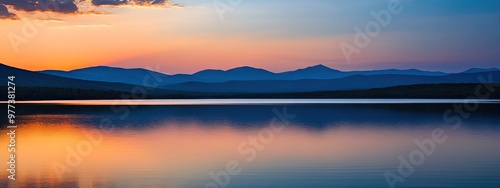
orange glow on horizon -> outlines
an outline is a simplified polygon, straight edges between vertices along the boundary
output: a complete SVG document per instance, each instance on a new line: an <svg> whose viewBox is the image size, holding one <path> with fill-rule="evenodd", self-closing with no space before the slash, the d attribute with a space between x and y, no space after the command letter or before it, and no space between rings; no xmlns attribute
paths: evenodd
<svg viewBox="0 0 500 188"><path fill-rule="evenodd" d="M61 17L61 21L41 20L2 21L5 28L0 31L0 35L7 36L12 33L27 40L14 48L8 39L1 43L0 62L11 66L35 71L51 69L62 70L70 70L92 66L98 66L102 65L132 68L163 67L165 73L171 74L184 73L192 73L205 69L227 69L243 66L252 66L278 72L301 68L317 64L343 63L343 57L340 51L332 49L332 45L349 38L349 36L287 39L271 39L248 33L242 34L199 33L193 33L193 25L199 24L203 25L207 21L216 21L214 27L225 28L229 27L215 18L205 18L207 14L213 13L205 9L186 8L172 9L168 11L152 8L138 8L128 7L135 12L127 12L128 16L106 15L85 15ZM41 22L43 27L36 26L33 37L25 37L22 30L34 22ZM159 20L143 20L145 12L163 19L162 23L167 25L159 25ZM188 22L181 16L198 18Z"/></svg>

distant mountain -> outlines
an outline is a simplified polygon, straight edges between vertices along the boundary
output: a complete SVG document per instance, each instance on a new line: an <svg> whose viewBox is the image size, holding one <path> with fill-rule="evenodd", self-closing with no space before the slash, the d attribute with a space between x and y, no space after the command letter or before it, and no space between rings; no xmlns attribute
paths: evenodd
<svg viewBox="0 0 500 188"><path fill-rule="evenodd" d="M0 74L7 76L15 76L15 83L17 87L41 87L64 88L84 89L91 90L116 91L131 92L137 86L135 85L120 83L105 82L95 81L90 81L70 78L51 75L20 69L2 64L0 64ZM154 92L165 92L180 93L176 91L171 91L158 89Z"/></svg>
<svg viewBox="0 0 500 188"><path fill-rule="evenodd" d="M67 71L52 70L40 71L40 73L70 78L85 80L96 81L111 82L124 83L138 85L148 85L154 81L164 84L180 83L184 82L193 81L202 81L202 80L190 75L186 75L180 74L172 76L157 72L144 69L129 69L112 67L102 66L98 66L96 67L92 67ZM150 80L146 79L148 83L144 84L145 79L147 76Z"/></svg>
<svg viewBox="0 0 500 188"><path fill-rule="evenodd" d="M342 76L346 74L345 73L338 70L332 69L323 65L317 65L315 66L311 66L306 68L300 69L294 71L290 71L281 73L278 74L279 80L292 80L311 79L328 79L344 77Z"/></svg>
<svg viewBox="0 0 500 188"><path fill-rule="evenodd" d="M443 84L466 83L478 84L482 82L477 78L481 76L496 83L500 83L500 71L484 72L475 70L471 73L460 73L444 75L415 75L393 74L355 75L332 79L303 79L295 80L295 78L311 77L320 78L326 78L331 75L347 73L327 68L320 65L283 73L276 74L265 70L248 67L244 67L223 71L212 70L203 72L197 72L198 76L192 75L166 75L143 69L124 69L108 67L95 67L67 72L57 71L43 71L46 73L35 72L16 68L0 64L0 74L7 76L16 76L15 83L28 96L47 99L62 96L78 99L83 98L99 98L99 95L108 96L119 96L123 93L130 93L138 85L121 83L121 78L128 77L130 82L138 83L143 79L139 75L155 77L166 80L164 83L172 82L169 84L164 84L153 90L148 90L148 97L201 98L220 95L230 96L234 94L239 94L251 96L258 93L271 95L278 93L330 91L351 90L359 90L421 84ZM251 77L258 77L262 80L234 80L223 82L207 82L193 81L178 83L173 82L174 78L180 80L189 80L193 78L205 81L207 75L213 80L220 81L230 79L247 79ZM94 78L110 80L115 82L92 81L58 76L56 74L79 76L88 76ZM282 80L263 80L265 78L276 78L283 75ZM416 74L421 72L417 70L407 70ZM449 96L438 92L435 96ZM53 92L65 93L57 96ZM399 73L406 70L393 70ZM79 92L78 88L87 91ZM423 92L427 88L421 88Z"/></svg>
<svg viewBox="0 0 500 188"><path fill-rule="evenodd" d="M472 73L487 72L500 71L500 69L494 68L485 68L487 69L479 68L473 68L469 69L461 73Z"/></svg>
<svg viewBox="0 0 500 188"><path fill-rule="evenodd" d="M440 76L447 75L447 73L435 71L425 71L414 69L398 70L400 69L388 69L384 70L380 70L364 71L357 71L345 72L349 75L409 75L428 76Z"/></svg>
<svg viewBox="0 0 500 188"><path fill-rule="evenodd" d="M491 74L494 82L500 82L500 70L493 72L469 73L462 73L439 76L400 75L357 75L334 79L314 79L292 80L264 80L242 81L232 81L221 83L213 83L191 82L161 86L161 88L167 89L198 92L243 93L264 93L297 92L325 91L348 90L353 90L377 88L406 85L419 84L457 83L480 83L477 77L482 76L486 78Z"/></svg>
<svg viewBox="0 0 500 188"><path fill-rule="evenodd" d="M245 66L244 67L240 67L232 69L226 71L218 70L203 70L192 75L199 78L200 78L206 82L223 82L235 80L271 80L278 79L276 74L266 70Z"/></svg>
<svg viewBox="0 0 500 188"><path fill-rule="evenodd" d="M414 69L406 70L389 69L385 70L361 71L352 71L344 72L321 65L313 66L288 72L275 73L262 69L245 66L246 67L239 67L228 70L215 70L211 69L200 71L192 75L184 74L169 75L144 69L130 69L102 66L85 68L68 71L48 70L39 72L46 74L70 78L85 80L109 82L115 82L139 85L143 85L144 78L148 76L151 77L165 85L192 82L199 82L212 83L234 81L267 80L291 80L314 79L330 79L341 78L356 75L409 75L432 76L441 76L447 73L423 71Z"/></svg>

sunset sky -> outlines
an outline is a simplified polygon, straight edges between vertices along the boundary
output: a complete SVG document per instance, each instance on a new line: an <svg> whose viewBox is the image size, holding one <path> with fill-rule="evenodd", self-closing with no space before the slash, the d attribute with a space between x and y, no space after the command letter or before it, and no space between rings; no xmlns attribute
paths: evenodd
<svg viewBox="0 0 500 188"><path fill-rule="evenodd" d="M366 26L377 21L370 12L389 11L388 3L394 5L395 1L383 0L317 0L313 1L257 0L241 0L241 4L230 4L239 0L129 0L49 0L58 6L41 6L39 0L0 0L0 63L31 70L57 69L66 70L100 65L147 68L159 67L162 72L170 74L181 73L191 73L205 69L227 69L240 66L253 66L277 72L319 64L342 70L358 70L394 68L403 69L412 68L450 72L460 71L473 67L500 67L500 0L401 0L398 7L399 13L391 14L391 19L385 27L380 26L380 34L371 37L367 46L358 48L360 52L352 54L350 63L345 57L340 44L355 45L356 27L364 31Z"/></svg>

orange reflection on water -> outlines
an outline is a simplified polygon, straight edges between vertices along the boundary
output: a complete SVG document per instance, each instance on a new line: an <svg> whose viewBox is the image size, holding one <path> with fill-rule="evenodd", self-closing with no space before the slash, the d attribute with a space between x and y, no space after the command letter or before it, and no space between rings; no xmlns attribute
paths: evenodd
<svg viewBox="0 0 500 188"><path fill-rule="evenodd" d="M150 173L152 177L158 176L170 178L176 178L180 171L186 171L198 169L206 169L221 162L231 155L237 154L234 149L245 135L234 130L224 128L213 130L198 128L194 125L183 125L187 128L178 128L172 126L149 130L117 130L109 132L69 123L50 124L38 123L19 125L17 132L17 159L16 187L24 187L34 182L38 182L46 185L53 186L70 181L78 180L80 185L85 181L84 185L93 184L92 182L98 180L131 182L130 178L142 176L146 173ZM0 151L0 160L7 161L8 154L6 149ZM0 143L6 146L9 141L6 137L1 137ZM7 177L6 171L1 171L0 176ZM147 181L135 179L135 181Z"/></svg>
<svg viewBox="0 0 500 188"><path fill-rule="evenodd" d="M50 124L38 123L21 124L17 130L17 187L27 187L31 185L54 187L104 187L115 186L180 187L186 181L207 179L209 171L224 168L228 161L237 160L243 168L254 166L272 164L285 161L289 164L298 162L307 163L340 163L370 158L374 160L388 156L398 156L393 152L399 152L400 148L411 147L416 136L428 134L429 130L406 130L371 128L337 128L321 131L309 131L289 126L281 132L274 132L270 142L263 145L264 149L258 150L247 145L245 149L254 149L256 153L255 160L247 161L251 154L239 152L238 147L243 143L248 142L249 138L257 136L263 128L236 129L228 125L210 126L195 122L187 123L165 123L154 128L136 130L128 129L116 129L110 132L67 122ZM0 159L7 162L8 150L0 150ZM0 140L1 145L8 145L8 140L4 135ZM7 177L7 171L2 170L0 176ZM75 159L75 153L79 153L80 160Z"/></svg>

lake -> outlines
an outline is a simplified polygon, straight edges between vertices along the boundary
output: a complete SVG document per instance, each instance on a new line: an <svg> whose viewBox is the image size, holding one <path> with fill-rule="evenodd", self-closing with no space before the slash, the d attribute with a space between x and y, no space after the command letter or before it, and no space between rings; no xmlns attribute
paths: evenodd
<svg viewBox="0 0 500 188"><path fill-rule="evenodd" d="M0 187L159 187L186 188L197 187L274 188L315 187L320 188L343 187L500 187L500 100L466 101L462 100L366 99L346 99L294 100L290 99L226 100L215 100L78 101L52 101L19 103L16 107L17 135L17 170L15 183L7 181L8 171L0 170ZM8 161L8 149L1 149L0 154L1 161ZM6 148L9 141L8 136L1 136L0 143ZM2 135L8 132L3 124ZM6 117L1 117L3 122L7 122Z"/></svg>

